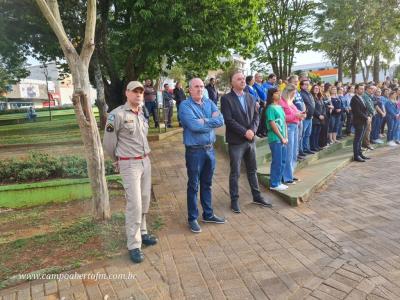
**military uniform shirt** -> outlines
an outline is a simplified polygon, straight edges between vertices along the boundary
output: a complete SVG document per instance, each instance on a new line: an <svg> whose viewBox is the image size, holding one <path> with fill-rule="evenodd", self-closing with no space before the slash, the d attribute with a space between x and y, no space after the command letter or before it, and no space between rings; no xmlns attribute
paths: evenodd
<svg viewBox="0 0 400 300"><path fill-rule="evenodd" d="M114 161L118 159L118 157L143 157L149 153L150 153L150 148L147 141L148 123L142 111L138 113L134 113L128 103L127 103L111 111L108 117L104 135L103 146L106 152Z"/></svg>

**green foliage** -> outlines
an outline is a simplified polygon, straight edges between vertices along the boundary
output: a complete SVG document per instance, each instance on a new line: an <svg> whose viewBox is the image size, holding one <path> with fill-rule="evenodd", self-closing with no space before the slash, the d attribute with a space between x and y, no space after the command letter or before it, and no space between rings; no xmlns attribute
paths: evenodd
<svg viewBox="0 0 400 300"><path fill-rule="evenodd" d="M53 157L47 154L35 152L32 152L28 158L22 160L12 159L0 161L0 182L4 184L11 183L18 183L38 181L46 180L56 178L84 178L88 177L87 170L87 164L84 158L75 156ZM106 175L115 174L111 161L106 161Z"/></svg>
<svg viewBox="0 0 400 300"><path fill-rule="evenodd" d="M286 78L290 75L295 53L307 50L311 48L312 29L314 20L313 13L317 6L316 1L300 0L280 0L276 1L272 0L263 1L264 5L263 8L259 10L258 15L259 18L258 23L261 29L261 41L254 52L254 56L255 60L252 64L252 68L258 70L266 70L267 65L271 65L274 73L280 78Z"/></svg>
<svg viewBox="0 0 400 300"><path fill-rule="evenodd" d="M397 0L381 1L365 0L357 1L335 0L325 0L321 2L320 13L318 17L316 36L319 40L315 45L315 49L324 51L334 64L343 65L344 72L350 69L354 78L357 69L361 68L364 77L364 81L368 80L369 71L374 66L376 75L379 70L380 60L385 59L388 63L393 59L397 48L400 44L400 8Z"/></svg>
<svg viewBox="0 0 400 300"><path fill-rule="evenodd" d="M98 58L103 73L107 104L111 110L121 104L124 98L123 91L126 83L131 80L150 78L158 78L162 70L169 69L178 62L192 76L204 75L208 69L216 69L221 66L220 57L229 57L232 50L246 57L250 55L257 42L259 29L257 25L257 14L261 1L227 0L170 0L158 1L98 0L98 18L96 28L96 47L95 54ZM33 51L39 59L46 60L63 57L57 41L33 1L27 0L14 1L6 0L0 2L0 11L4 16L10 31L9 36L15 35L12 45L17 49L25 49L28 53ZM81 46L85 22L85 1L75 0L59 0L61 17L68 35L79 50Z"/></svg>
<svg viewBox="0 0 400 300"><path fill-rule="evenodd" d="M312 72L309 72L308 75L308 77L313 84L321 82L321 77L318 75Z"/></svg>

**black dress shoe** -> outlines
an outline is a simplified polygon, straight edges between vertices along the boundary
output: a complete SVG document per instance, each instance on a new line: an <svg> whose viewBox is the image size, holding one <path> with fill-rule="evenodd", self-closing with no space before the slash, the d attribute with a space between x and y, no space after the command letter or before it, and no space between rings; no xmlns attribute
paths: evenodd
<svg viewBox="0 0 400 300"><path fill-rule="evenodd" d="M141 263L144 259L144 255L140 248L134 248L136 249L129 250L129 255L131 260L135 263Z"/></svg>
<svg viewBox="0 0 400 300"><path fill-rule="evenodd" d="M367 157L363 155L360 155L361 158L365 160L372 159L369 157Z"/></svg>
<svg viewBox="0 0 400 300"><path fill-rule="evenodd" d="M154 236L150 234L144 234L141 236L142 240L142 244L146 245L147 246L155 245L158 241L158 239Z"/></svg>
<svg viewBox="0 0 400 300"><path fill-rule="evenodd" d="M357 157L356 158L355 156L354 161L361 162L365 162L365 160L359 156Z"/></svg>
<svg viewBox="0 0 400 300"><path fill-rule="evenodd" d="M265 199L261 198L256 200L255 201L254 199L252 203L255 204L260 205L266 207L272 207L272 204L271 203L266 201Z"/></svg>
<svg viewBox="0 0 400 300"><path fill-rule="evenodd" d="M239 204L239 201L237 200L235 201L231 201L231 210L235 213L239 213L241 212Z"/></svg>
<svg viewBox="0 0 400 300"><path fill-rule="evenodd" d="M298 156L303 157L307 156L306 155L304 152L299 152Z"/></svg>
<svg viewBox="0 0 400 300"><path fill-rule="evenodd" d="M304 153L309 154L315 154L315 152L309 150L305 150L307 151L304 151Z"/></svg>

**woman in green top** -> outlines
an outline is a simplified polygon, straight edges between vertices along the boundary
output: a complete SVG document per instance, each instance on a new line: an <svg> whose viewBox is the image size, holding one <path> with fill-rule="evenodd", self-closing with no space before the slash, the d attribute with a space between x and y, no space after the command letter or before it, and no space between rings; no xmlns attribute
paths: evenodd
<svg viewBox="0 0 400 300"><path fill-rule="evenodd" d="M282 183L282 179L286 156L286 144L288 143L287 136L287 129L285 119L285 114L283 108L278 104L281 97L280 92L275 88L270 88L268 91L266 115L266 124L268 135L268 141L271 151L272 157L270 171L270 189L280 191L285 190L289 187L283 184Z"/></svg>

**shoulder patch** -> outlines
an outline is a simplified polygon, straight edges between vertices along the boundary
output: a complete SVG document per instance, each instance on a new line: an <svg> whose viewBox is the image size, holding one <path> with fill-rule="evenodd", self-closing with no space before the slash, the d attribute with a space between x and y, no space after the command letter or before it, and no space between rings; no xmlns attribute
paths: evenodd
<svg viewBox="0 0 400 300"><path fill-rule="evenodd" d="M108 123L106 126L106 131L109 132L113 132L114 130L114 126L112 124Z"/></svg>
<svg viewBox="0 0 400 300"><path fill-rule="evenodd" d="M113 122L115 119L115 115L113 114L109 114L108 118L107 119L108 121Z"/></svg>

